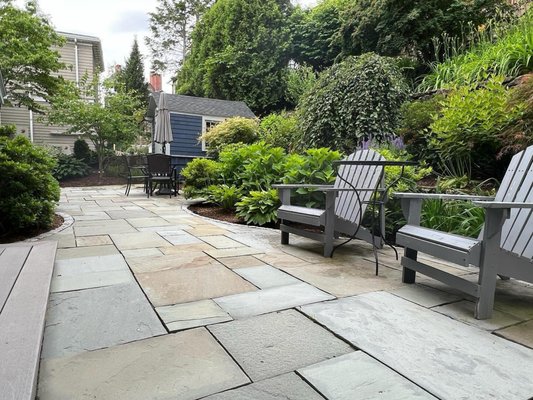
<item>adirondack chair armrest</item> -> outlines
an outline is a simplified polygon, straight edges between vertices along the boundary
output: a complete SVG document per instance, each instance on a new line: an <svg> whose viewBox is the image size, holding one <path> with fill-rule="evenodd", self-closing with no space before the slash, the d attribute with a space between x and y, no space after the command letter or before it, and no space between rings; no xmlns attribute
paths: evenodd
<svg viewBox="0 0 533 400"><path fill-rule="evenodd" d="M392 197L403 199L420 199L424 200L429 199L450 200L454 200L479 201L489 201L494 200L494 197L488 196L463 195L457 194L436 194L414 193L409 193L395 192Z"/></svg>
<svg viewBox="0 0 533 400"><path fill-rule="evenodd" d="M285 189L292 190L290 189L306 188L310 188L314 189L321 190L334 187L332 186L334 185L329 185L309 184L274 184L271 188L285 190Z"/></svg>
<svg viewBox="0 0 533 400"><path fill-rule="evenodd" d="M515 202L507 202L487 201L475 201L472 203L480 207L487 208L507 209L518 208L533 209L533 203Z"/></svg>

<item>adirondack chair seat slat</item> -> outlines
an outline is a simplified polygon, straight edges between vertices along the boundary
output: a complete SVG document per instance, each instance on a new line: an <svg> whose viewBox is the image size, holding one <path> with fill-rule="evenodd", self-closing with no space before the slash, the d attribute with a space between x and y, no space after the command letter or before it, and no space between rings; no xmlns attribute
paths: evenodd
<svg viewBox="0 0 533 400"><path fill-rule="evenodd" d="M448 261L468 267L470 265L478 266L480 261L481 247L481 241L474 239L413 225L406 225L397 232L396 243L404 247L425 253L429 253Z"/></svg>
<svg viewBox="0 0 533 400"><path fill-rule="evenodd" d="M404 194L399 195L408 224L400 229L397 236L397 242L405 247L405 254L401 261L403 268L403 282L414 283L417 272L430 276L477 298L475 317L479 319L490 318L492 314L497 276L511 277L533 283L533 145L513 156L499 189L493 201L478 201L482 198L473 199L475 204L485 208L485 223L478 240L419 227L422 202L424 198L432 198L451 199L457 196ZM441 270L436 266L430 266L417 260L418 251L458 264L467 266L471 264L479 267L478 281L475 286L461 278Z"/></svg>
<svg viewBox="0 0 533 400"><path fill-rule="evenodd" d="M277 211L278 218L284 220L289 220L295 222L306 224L314 226L321 226L324 224L324 220L325 210L310 208L303 207L299 206L283 205Z"/></svg>
<svg viewBox="0 0 533 400"><path fill-rule="evenodd" d="M289 244L289 234L295 234L316 240L324 244L324 257L332 256L334 236L341 233L369 242L377 247L382 247L381 237L373 235L368 229L359 225L374 192L384 192L383 165L358 165L340 165L334 186L322 185L298 185L294 184L286 185L275 185L279 192L279 196L282 203L277 215L281 222L280 229L282 231L281 244ZM326 199L325 209L309 208L291 205L291 191L299 188L313 188L324 192ZM346 161L386 161L380 154L372 150L360 150L348 156ZM322 228L322 232L312 232L290 225L290 221ZM384 214L382 211L379 223L381 232L384 232ZM382 203L376 205L383 209Z"/></svg>

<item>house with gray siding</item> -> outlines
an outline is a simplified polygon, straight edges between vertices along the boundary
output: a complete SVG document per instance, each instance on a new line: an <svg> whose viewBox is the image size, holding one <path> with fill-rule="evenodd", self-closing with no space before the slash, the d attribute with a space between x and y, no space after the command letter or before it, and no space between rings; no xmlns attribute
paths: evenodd
<svg viewBox="0 0 533 400"><path fill-rule="evenodd" d="M86 73L91 77L99 70L104 70L103 54L100 39L96 37L63 32L57 32L66 38L66 42L62 47L54 48L60 55L60 60L66 67L56 74L67 80L79 83ZM25 107L14 107L4 104L0 109L0 125L15 124L18 134L27 136L32 142L55 147L66 153L72 153L73 145L79 135L65 133L67 127L51 126L42 120L42 116L33 112Z"/></svg>
<svg viewBox="0 0 533 400"><path fill-rule="evenodd" d="M173 142L166 146L167 154L184 156L183 159L205 156L205 143L199 143L198 139L200 134L206 131L211 127L228 118L235 117L256 118L256 116L244 102L213 99L181 95L166 94L173 137ZM152 121L152 128L160 95L160 92L153 92L150 97L147 114L147 118ZM152 142L152 151L159 152L158 144Z"/></svg>

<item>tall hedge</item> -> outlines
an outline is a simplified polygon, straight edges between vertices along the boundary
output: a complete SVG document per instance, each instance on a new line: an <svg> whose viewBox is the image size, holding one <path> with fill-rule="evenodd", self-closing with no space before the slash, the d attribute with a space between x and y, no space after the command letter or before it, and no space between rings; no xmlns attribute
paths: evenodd
<svg viewBox="0 0 533 400"><path fill-rule="evenodd" d="M55 205L59 198L59 184L53 177L51 172L55 164L54 159L43 149L35 146L25 137L18 136L13 139L5 137L0 137L0 236L13 233L21 233L36 229L49 227L53 220Z"/></svg>

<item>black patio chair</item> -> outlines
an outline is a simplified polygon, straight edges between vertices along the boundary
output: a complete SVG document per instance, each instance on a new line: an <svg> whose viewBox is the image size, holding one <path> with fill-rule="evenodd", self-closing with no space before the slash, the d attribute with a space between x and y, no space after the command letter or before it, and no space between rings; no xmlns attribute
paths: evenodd
<svg viewBox="0 0 533 400"><path fill-rule="evenodd" d="M169 190L169 194L171 198L173 190L176 197L177 193L175 170L172 165L170 156L163 154L151 154L147 156L148 166L148 189L147 193L149 198L153 193L158 184L160 191L164 184Z"/></svg>
<svg viewBox="0 0 533 400"><path fill-rule="evenodd" d="M142 182L144 186L144 191L147 192L148 188L148 183L147 162L145 156L123 156L127 167L127 182L125 191L125 195L129 196L132 184L136 182Z"/></svg>

